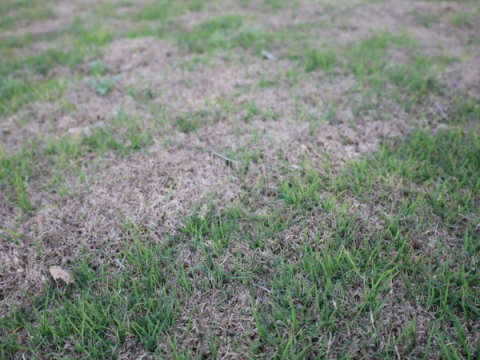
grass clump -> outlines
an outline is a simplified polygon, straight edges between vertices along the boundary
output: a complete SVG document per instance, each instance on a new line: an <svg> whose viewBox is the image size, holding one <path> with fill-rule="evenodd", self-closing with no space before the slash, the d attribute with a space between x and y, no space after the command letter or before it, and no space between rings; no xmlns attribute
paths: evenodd
<svg viewBox="0 0 480 360"><path fill-rule="evenodd" d="M410 112L430 96L444 94L445 86L440 83L438 79L443 70L444 64L437 59L430 58L421 54L417 45L407 34L393 35L385 32L373 36L355 45L350 44L342 48L336 48L330 47L322 50L312 49L308 50L302 60L306 72L317 70L323 70L329 77L342 75L346 76L353 75L359 82L358 90L365 98L376 99L376 106L380 106L383 99L396 99L397 103L402 105L406 111ZM406 60L402 62L387 61L392 51L398 51L405 54Z"/></svg>
<svg viewBox="0 0 480 360"><path fill-rule="evenodd" d="M15 113L27 104L36 101L49 101L61 97L65 91L66 87L66 82L57 78L41 80L34 83L30 82L27 78L16 78L8 76L1 79L0 88L0 115L10 115Z"/></svg>
<svg viewBox="0 0 480 360"><path fill-rule="evenodd" d="M264 39L261 29L256 27L242 26L243 20L241 16L237 15L227 15L219 18L203 22L192 31L187 32L183 35L179 35L178 40L181 45L186 47L189 51L201 53L212 51L216 49L232 49L236 47L247 48L258 47L260 43L263 43Z"/></svg>
<svg viewBox="0 0 480 360"><path fill-rule="evenodd" d="M50 70L51 70L56 66L65 66L73 69L83 62L84 54L82 51L75 51L71 52L53 49L49 49L34 55L29 55L20 61L17 59L10 59L4 62L0 66L0 74L4 76L17 74L20 73L32 73L47 76Z"/></svg>
<svg viewBox="0 0 480 360"><path fill-rule="evenodd" d="M480 182L478 178L480 167L478 159L480 143L476 131L467 134L458 126L456 130L441 131L436 135L420 130L415 131L411 134L408 142L399 144L388 151L384 150L379 156L386 169L391 172L395 171L407 181L421 182L429 192L421 199L432 208L433 213L440 218L444 227L458 242L473 232L472 224L468 219L480 210L480 199L477 194L480 189Z"/></svg>
<svg viewBox="0 0 480 360"><path fill-rule="evenodd" d="M427 28L431 28L433 24L434 25L440 22L441 18L437 15L429 13L425 14L420 13L416 11L414 11L410 14L412 14L416 23L423 26Z"/></svg>
<svg viewBox="0 0 480 360"><path fill-rule="evenodd" d="M229 35L240 28L242 24L242 18L237 15L228 15L226 16L212 20L203 22L197 29L180 37L179 41L191 51L199 52L203 52L217 48L227 47L229 44Z"/></svg>
<svg viewBox="0 0 480 360"><path fill-rule="evenodd" d="M408 174L414 174L414 180L425 181L437 179L443 182L454 181L459 188L467 187L475 191L480 190L480 141L477 130L468 131L463 127L457 126L457 128L452 130L442 130L437 134L432 136L428 131L416 130L410 134L408 141L401 143L393 152L397 157L403 161L408 162L408 165L416 164L416 166L408 170Z"/></svg>
<svg viewBox="0 0 480 360"><path fill-rule="evenodd" d="M309 72L315 70L319 69L323 70L328 71L335 67L339 65L338 59L338 55L336 51L332 49L328 49L324 51L319 51L313 50L307 55L305 67L305 71Z"/></svg>
<svg viewBox="0 0 480 360"><path fill-rule="evenodd" d="M41 20L53 18L55 15L51 8L43 6L39 6L39 4L29 4L20 4L23 2L17 2L17 6L10 6L2 4L0 8L0 16L2 21L0 23L0 30L13 30L18 23L22 22L26 22L28 23L37 20Z"/></svg>
<svg viewBox="0 0 480 360"><path fill-rule="evenodd" d="M474 29L479 27L480 25L480 9L476 12L462 13L458 13L450 17L449 22L453 25L459 28L470 29Z"/></svg>
<svg viewBox="0 0 480 360"><path fill-rule="evenodd" d="M144 6L142 10L135 14L133 18L137 21L147 20L148 21L153 21L158 20L164 22L167 18L169 14L169 7L170 9L169 1L159 1L157 2L152 2Z"/></svg>

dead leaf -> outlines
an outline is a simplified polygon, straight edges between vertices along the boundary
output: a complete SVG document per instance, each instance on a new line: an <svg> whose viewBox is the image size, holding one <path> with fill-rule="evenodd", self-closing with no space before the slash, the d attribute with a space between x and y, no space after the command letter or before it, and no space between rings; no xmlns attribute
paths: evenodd
<svg viewBox="0 0 480 360"><path fill-rule="evenodd" d="M67 284L73 283L75 281L74 280L70 273L66 271L59 266L51 266L49 270L51 274L55 280L62 279Z"/></svg>

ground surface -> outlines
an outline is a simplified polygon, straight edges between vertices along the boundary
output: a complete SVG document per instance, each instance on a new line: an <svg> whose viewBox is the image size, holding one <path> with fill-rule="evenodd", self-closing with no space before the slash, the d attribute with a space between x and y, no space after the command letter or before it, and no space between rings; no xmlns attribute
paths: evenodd
<svg viewBox="0 0 480 360"><path fill-rule="evenodd" d="M5 0L0 7L0 359L196 359L381 359L478 359L480 355L480 137L480 7L476 1L179 0L173 1ZM74 281L53 280L48 269L60 265Z"/></svg>

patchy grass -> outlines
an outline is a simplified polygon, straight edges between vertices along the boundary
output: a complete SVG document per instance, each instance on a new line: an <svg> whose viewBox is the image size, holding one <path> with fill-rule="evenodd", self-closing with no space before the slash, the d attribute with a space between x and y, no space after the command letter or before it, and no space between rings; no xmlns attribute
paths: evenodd
<svg viewBox="0 0 480 360"><path fill-rule="evenodd" d="M1 19L0 26L0 30L6 31L15 29L15 26L21 23L31 23L32 21L39 20L54 18L54 13L51 8L55 1L48 1L47 4L37 3L32 4L30 2L14 0L14 1L5 2L0 5L0 13Z"/></svg>
<svg viewBox="0 0 480 360"><path fill-rule="evenodd" d="M416 11L414 11L411 13L413 17L416 24L421 25L427 28L429 28L436 24L440 22L440 18L438 15L427 13L428 14L423 14Z"/></svg>
<svg viewBox="0 0 480 360"><path fill-rule="evenodd" d="M314 49L307 52L305 57L300 60L305 64L306 73L316 70L322 70L331 76L340 74L344 76L353 75L359 80L358 91L363 94L365 99L376 99L369 104L376 108L381 107L384 99L394 99L408 112L417 112L420 105L429 97L443 95L446 90L444 85L438 81L438 75L442 73L445 65L449 63L450 59L427 57L420 52L419 47L407 34L393 35L387 32L370 37L359 44L341 49L332 48ZM406 57L403 62L389 61L390 55L397 52ZM361 106L367 105L368 101L364 101Z"/></svg>
<svg viewBox="0 0 480 360"><path fill-rule="evenodd" d="M474 356L477 352L474 329L480 320L478 274L475 264L478 251L478 236L473 223L464 220L479 210L478 183L472 176L480 170L477 157L480 144L477 136L469 136L455 130L432 135L426 132L416 132L401 146L387 144L374 158L350 162L337 176L322 176L305 164L278 183L275 200L258 214L259 201L265 190L262 183L250 190L233 206L218 212L212 202L204 212L199 207L186 217L184 231L159 245L148 244L149 229L123 219L125 248L116 257L122 264L121 268L108 263L97 269L92 268L88 253L72 269L76 283L67 289L51 284L44 296L10 310L2 320L2 328L11 334L2 345L3 356L8 357L21 348L65 356L116 357L119 350L139 346L159 355L206 356L222 353L225 341L235 345L240 353L276 357L288 354L336 357L362 349L370 356L386 356L399 353L403 356L452 357ZM202 304L203 294L213 290L223 294L214 307L233 306L238 300L238 288L248 291L243 307L220 332L198 332L199 310L191 306L193 298ZM379 214L350 209L354 201L383 204ZM415 304L416 311L407 312L400 328L391 321L399 307L409 308ZM253 253L240 253L238 248L269 253L261 262L251 262ZM391 340L382 345L371 341L373 334ZM423 236L433 226L442 238ZM184 339L194 337L198 343L194 348L185 345ZM391 181L395 179L405 182L400 192ZM185 263L185 251L196 259L193 263ZM419 319L428 314L435 314L428 323ZM343 339L347 331L351 334L346 346ZM441 147L450 145L454 156ZM251 329L239 332L241 325ZM22 332L13 333L20 325Z"/></svg>
<svg viewBox="0 0 480 360"><path fill-rule="evenodd" d="M119 116L117 121L112 125L104 127L86 128L81 134L71 135L67 134L59 139L46 139L30 141L26 140L18 151L13 154L6 154L5 149L0 148L2 157L1 162L0 183L5 190L6 200L27 215L42 208L41 203L33 204L28 195L29 179L37 178L42 181L32 184L35 190L57 194L61 197L77 194L80 190L79 186L83 183L90 189L95 178L98 165L106 167L105 161L94 161L104 159L107 152L113 151L124 157L129 157L132 153L152 144L152 135L155 129L145 130L140 128L136 122L129 119L125 122L125 117Z"/></svg>
<svg viewBox="0 0 480 360"><path fill-rule="evenodd" d="M450 17L449 22L459 28L474 29L479 27L480 25L480 9L476 11L478 12L458 13Z"/></svg>
<svg viewBox="0 0 480 360"><path fill-rule="evenodd" d="M217 3L190 1L176 2L148 2L119 15L116 8L135 7L136 3L108 3L75 20L65 32L30 36L18 48L10 37L0 40L8 55L0 62L0 140L16 135L22 141L17 152L0 143L0 192L4 198L0 206L0 302L0 359L40 358L192 358L341 359L348 358L477 359L480 355L480 275L479 270L480 142L477 120L480 116L479 98L454 92L447 86L445 67L457 65L444 55L430 55L406 32L377 32L342 45L321 39L322 31L348 31L332 20L327 24L310 18L322 13L305 2L226 3L224 15L212 14ZM66 83L87 69L92 89L84 106L90 118L74 133L38 135L41 120L29 115L12 125L21 110L54 101L66 101ZM164 42L145 42L126 52L121 74L113 74L101 57L114 39L146 36L162 37ZM196 88L196 73L206 69L198 64L221 65L218 86L230 81L233 85L213 99ZM147 46L166 46L167 39L178 45L181 51L138 59ZM47 271L51 265L62 265L75 280L70 284L54 280ZM265 9L278 17L278 31L254 23ZM122 99L122 111L114 118L102 119L95 107L116 105ZM40 41L55 44L70 42L76 50L54 47L37 52L26 49ZM470 31L475 18L461 15L450 19L460 31ZM71 203L88 203L96 217L66 211ZM343 18L353 6L345 1L345 8L322 5L333 18ZM195 106L172 108L162 96L169 99L193 97ZM446 19L413 13L417 22L426 27ZM178 16L198 16L197 26L187 29L178 24ZM108 194L108 203L89 197L93 186ZM0 18L8 25L16 7L3 6ZM136 197L141 210L132 216L124 205ZM263 49L271 50L278 60L260 59ZM76 239L68 251L60 245L64 239ZM127 173L140 160L142 174ZM191 198L192 207L182 208L182 196ZM204 193L196 177L203 179L211 193ZM71 69L61 79L55 71L63 67ZM376 128L397 129L395 137ZM174 215L163 210L167 204L177 209Z"/></svg>
<svg viewBox="0 0 480 360"><path fill-rule="evenodd" d="M13 59L8 59L0 65L0 73L2 77L20 75L23 73L31 73L46 76L56 66L62 66L74 68L81 64L86 53L80 51L70 52L54 49L48 49L37 54L31 54L22 59L15 58Z"/></svg>
<svg viewBox="0 0 480 360"><path fill-rule="evenodd" d="M16 113L16 112L27 104L34 101L49 101L62 96L66 87L66 81L59 78L47 79L36 82L33 84L25 78L13 78L8 76L3 78L2 77L0 97L0 115L7 115Z"/></svg>
<svg viewBox="0 0 480 360"><path fill-rule="evenodd" d="M231 40L233 33L242 27L242 18L238 15L228 15L217 19L205 21L195 29L181 37L180 38L180 43L185 45L190 51L204 52L213 49L231 47Z"/></svg>

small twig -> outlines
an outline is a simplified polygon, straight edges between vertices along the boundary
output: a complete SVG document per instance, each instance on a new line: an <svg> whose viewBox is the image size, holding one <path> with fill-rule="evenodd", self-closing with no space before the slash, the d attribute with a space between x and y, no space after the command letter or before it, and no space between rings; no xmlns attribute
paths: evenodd
<svg viewBox="0 0 480 360"><path fill-rule="evenodd" d="M88 160L96 157L99 153L97 152L93 153L87 155L83 157L78 160L79 162Z"/></svg>
<svg viewBox="0 0 480 360"><path fill-rule="evenodd" d="M272 291L266 288L259 285L254 285L257 287L269 293L272 293Z"/></svg>
<svg viewBox="0 0 480 360"><path fill-rule="evenodd" d="M228 158L220 154L213 150L212 149L212 154L214 154L228 161L234 162L238 162L238 161L231 159Z"/></svg>

